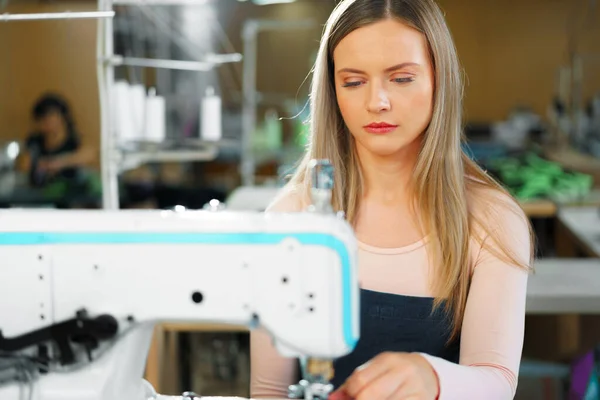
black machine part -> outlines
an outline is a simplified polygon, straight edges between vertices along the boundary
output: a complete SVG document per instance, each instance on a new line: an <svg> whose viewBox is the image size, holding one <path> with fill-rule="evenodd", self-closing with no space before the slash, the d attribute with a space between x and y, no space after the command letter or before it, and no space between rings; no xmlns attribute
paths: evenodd
<svg viewBox="0 0 600 400"><path fill-rule="evenodd" d="M99 342L113 338L117 335L119 326L117 319L110 315L102 315L90 319L86 310L79 310L74 318L58 323L12 338L5 338L0 329L0 352L8 353L21 351L36 346L42 346L51 343L55 344L58 351L58 360L61 365L70 365L76 361L73 346L75 344L84 346L88 352L88 356L91 360L91 351L98 347Z"/></svg>

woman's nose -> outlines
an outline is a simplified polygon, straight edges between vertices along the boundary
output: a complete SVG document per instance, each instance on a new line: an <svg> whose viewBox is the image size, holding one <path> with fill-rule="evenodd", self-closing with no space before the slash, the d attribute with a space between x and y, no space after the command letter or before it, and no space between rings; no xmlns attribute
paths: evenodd
<svg viewBox="0 0 600 400"><path fill-rule="evenodd" d="M390 110L391 106L388 94L386 90L383 87L379 86L375 87L370 91L368 103L368 111L374 113L378 113Z"/></svg>

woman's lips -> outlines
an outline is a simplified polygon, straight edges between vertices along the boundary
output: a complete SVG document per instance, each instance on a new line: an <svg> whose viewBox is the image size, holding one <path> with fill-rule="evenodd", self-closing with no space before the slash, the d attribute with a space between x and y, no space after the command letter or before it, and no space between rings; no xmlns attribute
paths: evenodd
<svg viewBox="0 0 600 400"><path fill-rule="evenodd" d="M396 129L399 125L395 125L381 122L379 123L372 123L363 127L368 132L374 134L385 134L391 132Z"/></svg>

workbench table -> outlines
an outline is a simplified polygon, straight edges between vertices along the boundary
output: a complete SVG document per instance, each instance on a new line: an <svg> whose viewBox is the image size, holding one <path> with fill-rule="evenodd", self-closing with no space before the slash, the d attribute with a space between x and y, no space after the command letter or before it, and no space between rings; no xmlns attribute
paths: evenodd
<svg viewBox="0 0 600 400"><path fill-rule="evenodd" d="M530 218L554 218L558 210L557 205L553 201L540 199L541 200L533 200L521 201L520 204L524 211L526 215Z"/></svg>
<svg viewBox="0 0 600 400"><path fill-rule="evenodd" d="M552 262L558 263L553 268L556 274L560 274L561 288L570 291L568 295L562 296L560 301L549 302L554 308L563 309L553 326L542 327L543 321L531 325L530 333L536 330L541 339L550 333L542 334L542 330L556 330L556 351L554 355L560 359L567 361L580 354L582 350L600 342L600 321L596 316L600 314L600 305L597 301L597 294L600 290L600 278L594 270L600 268L600 210L595 201L591 201L585 206L560 206L557 212L555 223L555 248L558 259ZM544 290L552 290L552 285L547 282ZM577 306L570 310L569 305L575 302ZM558 276L553 280L558 280ZM564 304L559 303L564 300Z"/></svg>
<svg viewBox="0 0 600 400"><path fill-rule="evenodd" d="M562 257L573 257L582 254L588 257L596 258L600 257L600 207L591 206L589 207L561 207L557 214L557 235L556 242L558 255Z"/></svg>
<svg viewBox="0 0 600 400"><path fill-rule="evenodd" d="M527 296L527 314L591 314L600 315L600 259L590 258L550 258L535 261L535 273L529 277Z"/></svg>

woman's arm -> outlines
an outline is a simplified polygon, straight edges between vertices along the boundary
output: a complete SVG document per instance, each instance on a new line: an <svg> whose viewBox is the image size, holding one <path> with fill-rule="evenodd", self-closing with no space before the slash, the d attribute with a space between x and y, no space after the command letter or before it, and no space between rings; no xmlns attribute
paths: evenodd
<svg viewBox="0 0 600 400"><path fill-rule="evenodd" d="M83 145L73 152L59 155L52 158L52 162L56 162L61 168L76 167L80 167L91 166L96 161L97 155L95 149L88 145Z"/></svg>
<svg viewBox="0 0 600 400"><path fill-rule="evenodd" d="M516 390L523 343L528 272L497 257L489 248L483 247L480 252L475 265L461 333L460 366L438 358L423 354L433 367L437 374L440 386L439 400L513 400ZM528 265L531 255L529 230L526 216L517 210L516 204L510 204L497 214L493 225L491 221L489 226L496 226L499 239L522 262ZM488 236L486 246L492 246Z"/></svg>
<svg viewBox="0 0 600 400"><path fill-rule="evenodd" d="M38 168L42 171L52 174L57 173L65 168L80 167L92 167L96 159L96 152L91 146L84 145L71 152L43 158L38 161Z"/></svg>
<svg viewBox="0 0 600 400"><path fill-rule="evenodd" d="M267 332L261 329L257 329L250 332L250 362L251 366L250 381L250 397L258 399L270 398L275 399L283 399L288 397L287 389L289 385L296 383L298 371L298 359L282 357L274 347L271 338ZM302 210L302 203L295 192L285 189L271 205L267 208L266 212L296 212Z"/></svg>
<svg viewBox="0 0 600 400"><path fill-rule="evenodd" d="M257 329L250 332L250 362L251 366L250 393L250 398L263 399L282 399L288 397L287 389L289 385L296 383L298 371L297 364L297 360L293 358L284 358L276 350L268 333L261 329Z"/></svg>

